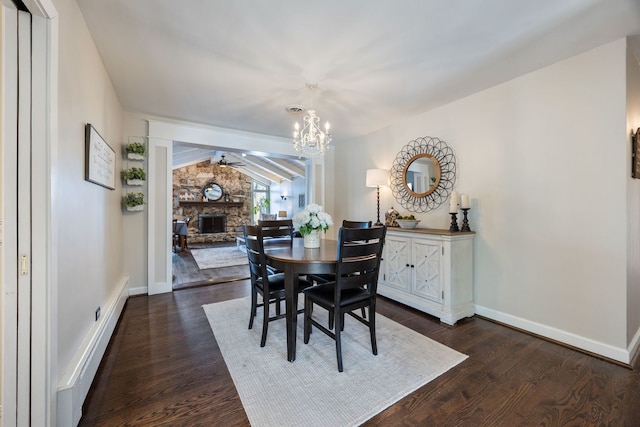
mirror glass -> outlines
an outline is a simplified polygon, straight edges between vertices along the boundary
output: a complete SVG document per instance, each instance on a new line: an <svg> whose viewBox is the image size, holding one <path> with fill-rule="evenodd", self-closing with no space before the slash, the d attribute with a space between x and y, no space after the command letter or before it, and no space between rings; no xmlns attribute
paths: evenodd
<svg viewBox="0 0 640 427"><path fill-rule="evenodd" d="M428 195L436 189L440 180L440 166L437 160L431 154L418 154L409 160L405 167L403 175L403 183L407 192L416 197L424 197Z"/></svg>

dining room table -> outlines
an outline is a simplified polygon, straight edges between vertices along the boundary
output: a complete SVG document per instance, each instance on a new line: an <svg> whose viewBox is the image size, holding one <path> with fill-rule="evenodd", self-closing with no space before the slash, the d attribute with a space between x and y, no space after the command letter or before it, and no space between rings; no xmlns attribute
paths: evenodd
<svg viewBox="0 0 640 427"><path fill-rule="evenodd" d="M337 266L337 252L338 244L337 240L321 239L320 248L304 248L303 239L297 237L286 243L280 242L272 244L265 244L265 255L267 264L284 273L285 281L286 325L287 349L287 361L294 362L296 357L297 313L299 288L299 276L310 274L335 274Z"/></svg>

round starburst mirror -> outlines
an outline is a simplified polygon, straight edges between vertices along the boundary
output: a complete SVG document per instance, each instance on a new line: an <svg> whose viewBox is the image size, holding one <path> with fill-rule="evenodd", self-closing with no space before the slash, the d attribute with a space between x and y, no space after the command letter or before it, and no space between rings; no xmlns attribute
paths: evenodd
<svg viewBox="0 0 640 427"><path fill-rule="evenodd" d="M422 137L409 142L397 155L391 170L391 187L394 197L405 209L415 212L427 212L435 209L447 200L453 188L456 177L456 161L452 150L444 141L434 137Z"/></svg>

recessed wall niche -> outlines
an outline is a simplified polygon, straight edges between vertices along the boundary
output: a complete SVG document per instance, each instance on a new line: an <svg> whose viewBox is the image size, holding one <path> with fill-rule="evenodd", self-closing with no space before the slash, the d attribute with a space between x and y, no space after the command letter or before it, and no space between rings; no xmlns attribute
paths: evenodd
<svg viewBox="0 0 640 427"><path fill-rule="evenodd" d="M207 160L194 165L184 167L173 170L173 217L180 219L187 217L191 218L188 231L189 235L189 242L200 243L230 242L235 241L235 237L242 234L241 225L251 223L251 177L246 175L231 167L222 167L218 165L213 165ZM201 234L199 230L199 217L201 215L226 214L226 230L222 232L208 233ZM218 202L202 202L203 188L210 181L214 181L222 187L224 194L229 194L229 200L234 201L234 195L241 195L246 196L235 199L242 203L226 203L224 195Z"/></svg>

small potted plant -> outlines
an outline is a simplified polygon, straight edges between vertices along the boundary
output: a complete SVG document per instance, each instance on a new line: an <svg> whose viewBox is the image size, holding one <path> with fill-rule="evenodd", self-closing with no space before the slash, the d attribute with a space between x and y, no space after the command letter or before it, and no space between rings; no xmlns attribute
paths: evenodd
<svg viewBox="0 0 640 427"><path fill-rule="evenodd" d="M127 185L143 185L146 179L146 175L145 171L141 168L133 167L122 171L122 178L126 181Z"/></svg>
<svg viewBox="0 0 640 427"><path fill-rule="evenodd" d="M146 144L142 142L134 142L126 145L127 158L133 160L144 160L147 153Z"/></svg>
<svg viewBox="0 0 640 427"><path fill-rule="evenodd" d="M127 211L140 211L144 209L144 193L140 192L132 192L126 194L123 198L123 203Z"/></svg>
<svg viewBox="0 0 640 427"><path fill-rule="evenodd" d="M254 215L264 211L268 211L268 210L270 206L270 199L266 198L264 198L259 201L253 208Z"/></svg>

